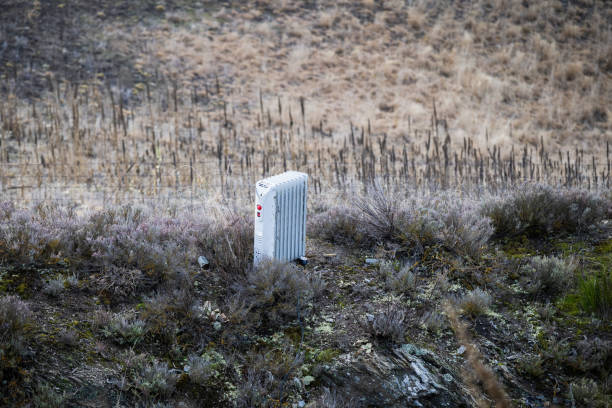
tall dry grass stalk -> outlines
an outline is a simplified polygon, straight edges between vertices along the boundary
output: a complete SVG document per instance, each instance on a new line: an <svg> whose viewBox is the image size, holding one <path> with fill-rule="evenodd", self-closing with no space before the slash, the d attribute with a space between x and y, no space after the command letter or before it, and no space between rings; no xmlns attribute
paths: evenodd
<svg viewBox="0 0 612 408"><path fill-rule="evenodd" d="M489 367L484 364L482 355L476 346L470 338L465 325L460 321L457 313L450 303L446 303L445 310L451 326L457 337L460 344L465 347L465 354L472 370L464 379L471 389L474 394L473 396L480 407L488 407L490 406L482 396L478 386L473 382L472 375L482 384L483 391L495 402L495 407L502 408L511 408L512 404L503 386L498 380L494 372Z"/></svg>

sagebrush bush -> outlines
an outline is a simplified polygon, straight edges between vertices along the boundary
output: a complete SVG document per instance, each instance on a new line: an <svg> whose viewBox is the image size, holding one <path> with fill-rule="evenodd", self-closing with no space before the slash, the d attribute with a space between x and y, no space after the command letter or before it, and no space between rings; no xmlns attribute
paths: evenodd
<svg viewBox="0 0 612 408"><path fill-rule="evenodd" d="M354 208L347 206L337 205L315 214L309 217L307 230L309 236L316 237L334 243L346 245L365 246L371 245L371 243L367 238L366 232L361 228L360 213Z"/></svg>
<svg viewBox="0 0 612 408"><path fill-rule="evenodd" d="M595 227L608 216L610 202L602 196L588 191L561 189L543 185L526 185L514 190L509 196L486 203L483 207L483 214L491 218L497 236L513 236L523 234L534 237L541 237L551 233L584 233Z"/></svg>
<svg viewBox="0 0 612 408"><path fill-rule="evenodd" d="M40 205L24 210L15 208L13 204L3 203L0 207L0 259L11 262L55 262L60 259L67 259L74 268L90 265L104 270L106 275L92 281L96 288L111 289L120 297L143 286L148 286L183 276L200 254L208 256L213 266L231 275L242 274L252 260L253 241L252 236L252 218L227 209L223 217L212 217L204 208L179 214L165 213L154 209L128 205L113 207L81 215L75 213L74 208L48 205ZM143 276L135 272L132 281L119 282L127 286L124 291L119 284L111 283L123 271L140 271Z"/></svg>
<svg viewBox="0 0 612 408"><path fill-rule="evenodd" d="M444 207L439 209L441 221L440 236L446 247L459 253L470 257L474 259L478 259L486 247L487 243L493 234L493 228L490 221L487 217L483 217L474 201L466 199L458 199L450 196L443 199Z"/></svg>
<svg viewBox="0 0 612 408"><path fill-rule="evenodd" d="M237 286L239 292L247 299L250 308L259 312L270 324L274 325L297 318L298 313L305 313L307 304L315 296L314 287L320 292L323 280L317 275L306 275L303 270L292 264L271 261L262 263L256 268L249 269L245 281Z"/></svg>
<svg viewBox="0 0 612 408"><path fill-rule="evenodd" d="M132 379L136 388L147 398L159 396L160 397L167 397L174 393L179 375L176 369L171 369L166 362L161 362L154 360L149 363L141 365L135 371Z"/></svg>
<svg viewBox="0 0 612 408"><path fill-rule="evenodd" d="M408 216L400 204L401 201L391 193L385 191L381 188L376 186L372 186L367 195L360 198L355 202L357 207L362 211L362 221L364 228L370 236L379 241L387 241L397 239L399 234L404 228Z"/></svg>
<svg viewBox="0 0 612 408"><path fill-rule="evenodd" d="M388 262L383 262L380 266L380 271L385 279L385 284L388 289L398 294L410 294L416 287L416 276L411 270L412 265L408 264L404 265L399 271L395 271L395 264Z"/></svg>
<svg viewBox="0 0 612 408"><path fill-rule="evenodd" d="M37 408L60 408L65 406L66 401L67 397L65 393L59 393L52 387L49 384L43 383L36 385L36 389L32 399L33 406Z"/></svg>
<svg viewBox="0 0 612 408"><path fill-rule="evenodd" d="M4 402L13 401L23 395L25 388L30 380L29 367L32 362L32 357L28 355L26 346L28 341L32 316L29 306L18 297L10 295L0 296L0 381L2 385L0 389L0 401Z"/></svg>
<svg viewBox="0 0 612 408"><path fill-rule="evenodd" d="M404 310L394 305L389 304L381 311L366 315L363 325L365 327L369 334L378 339L385 341L390 341L400 343L404 341L404 337L407 329L406 316Z"/></svg>
<svg viewBox="0 0 612 408"><path fill-rule="evenodd" d="M310 234L333 242L345 244L354 244L371 247L379 243L392 242L421 251L424 246L440 243L461 255L478 258L484 249L493 232L490 220L481 214L478 202L452 193L416 193L408 199L374 186L369 191L368 195L358 197L353 203L335 207L315 216L315 220L309 226Z"/></svg>
<svg viewBox="0 0 612 408"><path fill-rule="evenodd" d="M17 296L9 295L0 296L0 341L5 342L13 339L17 339L24 333L32 315L29 306Z"/></svg>
<svg viewBox="0 0 612 408"><path fill-rule="evenodd" d="M199 246L204 253L209 254L209 259L211 263L231 278L241 274L248 269L252 262L254 244L253 237L253 218L236 212L228 210L225 215L221 220L217 220L207 231L203 231L197 235Z"/></svg>
<svg viewBox="0 0 612 408"><path fill-rule="evenodd" d="M574 277L574 271L576 267L573 261L559 258L553 256L549 257L543 256L536 256L530 258L527 264L522 266L520 271L523 276L521 284L524 289L528 293L534 298L544 298L549 299L561 294L570 287Z"/></svg>
<svg viewBox="0 0 612 408"><path fill-rule="evenodd" d="M190 355L184 370L188 375L191 382L203 386L209 385L211 381L219 377L226 366L226 362L223 356L213 350L204 353L202 356L194 355Z"/></svg>
<svg viewBox="0 0 612 408"><path fill-rule="evenodd" d="M421 323L428 331L436 333L449 327L448 322L445 316L436 310L425 312L420 321Z"/></svg>
<svg viewBox="0 0 612 408"><path fill-rule="evenodd" d="M610 396L611 386L606 387L599 384L595 381L589 378L583 378L571 383L568 391L567 396L573 405L597 408L608 408L612 402L612 397Z"/></svg>
<svg viewBox="0 0 612 408"><path fill-rule="evenodd" d="M180 328L185 332L191 332L200 328L203 323L202 319L201 304L190 288L185 288L162 292L158 292L154 296L146 298L144 303L144 307L141 313L141 317L146 323L147 335L166 345L172 345Z"/></svg>
<svg viewBox="0 0 612 408"><path fill-rule="evenodd" d="M607 372L612 362L612 340L598 337L586 337L575 344L575 353L570 353L566 362L575 369L585 372L592 372L596 374L602 374Z"/></svg>
<svg viewBox="0 0 612 408"><path fill-rule="evenodd" d="M47 282L43 288L43 293L53 297L56 297L66 289L65 279L60 276L55 278L54 278Z"/></svg>
<svg viewBox="0 0 612 408"><path fill-rule="evenodd" d="M116 343L122 345L129 345L133 346L144 338L148 330L145 321L139 319L130 315L116 314L105 327L102 328L102 334Z"/></svg>
<svg viewBox="0 0 612 408"><path fill-rule="evenodd" d="M473 290L469 291L462 296L456 299L455 304L461 309L463 313L473 317L484 314L490 307L492 303L492 298L490 294L480 288L476 288Z"/></svg>
<svg viewBox="0 0 612 408"><path fill-rule="evenodd" d="M240 408L261 407L265 408L274 406L271 400L271 394L277 387L276 379L269 371L259 370L249 368L243 381L238 384L237 391L237 398L235 402L236 407Z"/></svg>
<svg viewBox="0 0 612 408"><path fill-rule="evenodd" d="M122 267L111 265L102 268L100 272L90 277L88 284L88 288L107 298L114 303L118 303L126 300L140 293L146 292L155 286L155 281L150 277L139 269Z"/></svg>
<svg viewBox="0 0 612 408"><path fill-rule="evenodd" d="M244 362L245 372L239 376L235 406L242 407L275 407L289 395L300 390L301 386L294 378L301 370L304 359L304 352L297 349L290 340L285 339L273 348L249 353Z"/></svg>

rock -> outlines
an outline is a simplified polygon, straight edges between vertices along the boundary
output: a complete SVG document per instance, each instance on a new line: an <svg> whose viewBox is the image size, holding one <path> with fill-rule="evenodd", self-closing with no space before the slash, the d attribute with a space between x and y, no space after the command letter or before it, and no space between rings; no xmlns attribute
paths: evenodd
<svg viewBox="0 0 612 408"><path fill-rule="evenodd" d="M374 351L370 353L349 353L337 357L332 365L324 366L319 374L322 384L336 389L338 393L356 402L356 406L373 407L404 407L408 406L425 407L466 407L471 406L465 392L446 367L432 352L407 344L388 352Z"/></svg>
<svg viewBox="0 0 612 408"><path fill-rule="evenodd" d="M366 264L371 265L375 265L379 263L379 260L375 258L366 258L365 261Z"/></svg>
<svg viewBox="0 0 612 408"><path fill-rule="evenodd" d="M465 346L461 345L456 351L457 356L458 355L462 355L466 350Z"/></svg>
<svg viewBox="0 0 612 408"><path fill-rule="evenodd" d="M198 262L199 266L203 269L208 269L209 267L209 262L207 258L203 256L199 256L198 258Z"/></svg>
<svg viewBox="0 0 612 408"><path fill-rule="evenodd" d="M220 322L216 321L213 324L213 328L217 331L218 331L222 328L222 324Z"/></svg>

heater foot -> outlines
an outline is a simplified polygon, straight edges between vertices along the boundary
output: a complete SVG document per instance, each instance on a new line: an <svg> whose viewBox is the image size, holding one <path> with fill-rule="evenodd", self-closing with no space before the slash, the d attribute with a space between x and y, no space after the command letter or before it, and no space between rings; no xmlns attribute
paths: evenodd
<svg viewBox="0 0 612 408"><path fill-rule="evenodd" d="M308 258L304 257L301 257L296 260L297 262L298 263L303 266L306 266L308 262Z"/></svg>

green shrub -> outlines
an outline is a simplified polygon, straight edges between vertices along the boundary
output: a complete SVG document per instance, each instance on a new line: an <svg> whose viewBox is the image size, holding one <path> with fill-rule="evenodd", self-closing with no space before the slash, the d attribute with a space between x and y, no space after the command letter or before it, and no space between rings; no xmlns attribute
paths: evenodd
<svg viewBox="0 0 612 408"><path fill-rule="evenodd" d="M582 308L587 312L595 314L605 318L612 316L612 273L604 273L594 276L592 276L581 281L578 288L578 301Z"/></svg>

